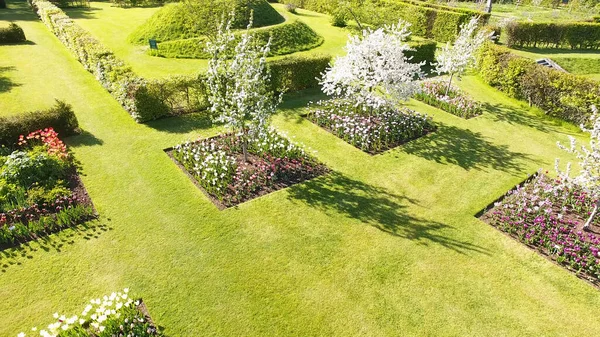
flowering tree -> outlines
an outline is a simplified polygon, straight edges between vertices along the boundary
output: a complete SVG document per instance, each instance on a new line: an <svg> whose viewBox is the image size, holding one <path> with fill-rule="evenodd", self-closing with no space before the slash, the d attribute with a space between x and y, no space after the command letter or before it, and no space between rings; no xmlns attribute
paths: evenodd
<svg viewBox="0 0 600 337"><path fill-rule="evenodd" d="M207 78L208 92L208 99L211 105L211 112L217 116L216 121L222 122L228 127L233 129L241 139L243 148L244 159L248 162L248 142L250 138L259 136L267 131L270 114L274 113L281 97L275 98L270 86L270 75L267 69L266 59L270 49L270 40L265 46L260 46L249 31L252 25L252 18L245 32L237 37L231 31L234 14L233 12L228 21L223 20L219 26L215 39L207 43L207 50L212 56L209 64Z"/></svg>
<svg viewBox="0 0 600 337"><path fill-rule="evenodd" d="M591 137L589 147L582 146L577 148L576 140L570 136L570 147L565 147L560 142L556 142L560 148L570 153L575 154L580 161L581 170L579 175L575 177L570 177L571 162L567 164L567 168L564 172L559 169L559 159L556 159L555 168L564 184L575 184L580 186L594 198L596 198L593 210L584 225L584 229L588 229L595 217L600 206L600 116L596 107L593 105L591 119L593 124L591 129L586 128L583 124L580 126L583 131L589 133Z"/></svg>
<svg viewBox="0 0 600 337"><path fill-rule="evenodd" d="M419 90L415 79L422 78L421 66L425 63L409 63L409 59L403 54L411 49L405 41L410 34L409 28L410 24L401 21L397 24L385 26L376 30L368 28L362 31L362 36L351 36L346 47L347 55L336 58L333 64L324 73L321 82L323 92L329 95L346 97L355 101L359 104L364 104L372 108L377 108L387 103L386 96L398 101L406 100Z"/></svg>
<svg viewBox="0 0 600 337"><path fill-rule="evenodd" d="M465 72L467 68L475 62L476 51L480 48L483 43L488 38L489 34L482 30L477 31L479 17L474 17L467 23L461 25L460 32L455 42L451 45L450 42L443 46L436 56L436 72L439 74L446 73L450 75L446 91L446 96L450 89L452 80L454 75L460 76Z"/></svg>

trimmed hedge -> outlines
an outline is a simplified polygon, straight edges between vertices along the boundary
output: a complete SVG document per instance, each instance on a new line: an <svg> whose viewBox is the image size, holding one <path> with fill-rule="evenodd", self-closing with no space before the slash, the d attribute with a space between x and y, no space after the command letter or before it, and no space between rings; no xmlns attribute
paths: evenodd
<svg viewBox="0 0 600 337"><path fill-rule="evenodd" d="M189 10L184 3L174 3L166 5L154 14L145 22L134 30L127 39L133 44L146 45L149 39L154 39L160 42L171 41L194 38L198 38L206 34L207 24L199 24L197 20L187 13ZM207 3L202 6L203 0L200 0L196 6L197 10L206 10L207 12L203 14L198 14L202 17L207 16L218 16L213 20L217 23L220 19L222 13L229 13L235 6L235 16L232 29L242 29L246 28L249 22L250 12L252 10L254 14L253 21L253 28L264 27L283 23L285 20L273 7L264 0L223 0L216 3Z"/></svg>
<svg viewBox="0 0 600 337"><path fill-rule="evenodd" d="M600 46L600 23L579 22L565 23L541 22L515 22L506 26L505 31L507 39L507 45L510 47L532 47L555 48L588 49L598 49Z"/></svg>
<svg viewBox="0 0 600 337"><path fill-rule="evenodd" d="M463 9L414 0L365 0L361 6L369 13L360 17L361 21L367 24L377 26L384 24L397 23L400 18L410 23L413 34L433 39L440 42L445 42L454 40L462 24L466 22L475 16L481 17L481 24L486 24L489 19L490 15L485 13L468 9ZM305 0L297 2L305 8L310 10L332 14L338 9L339 5L338 0Z"/></svg>
<svg viewBox="0 0 600 337"><path fill-rule="evenodd" d="M137 122L144 122L159 118L195 111L205 106L197 102L203 101L202 84L198 84L198 79L187 80L180 77L155 81L148 81L138 76L121 60L72 20L60 9L46 0L32 0L32 6L45 24L78 59L85 69L92 73L102 85L123 107ZM185 87L186 82L189 87Z"/></svg>
<svg viewBox="0 0 600 337"><path fill-rule="evenodd" d="M8 44L25 42L26 38L24 33L21 27L14 23L10 23L8 27L4 27L0 28L0 44Z"/></svg>
<svg viewBox="0 0 600 337"><path fill-rule="evenodd" d="M79 133L79 126L78 121L70 105L58 100L51 108L45 110L29 112L3 117L0 116L0 144L9 145L13 143L21 135L26 135L34 131L46 128L51 127L62 137L73 135Z"/></svg>
<svg viewBox="0 0 600 337"><path fill-rule="evenodd" d="M409 46L416 50L412 51L409 51L405 53L407 57L412 57L411 62L416 63L425 61L427 66L431 64L435 61L435 55L437 44L434 40L423 39L421 40L415 40L409 42Z"/></svg>
<svg viewBox="0 0 600 337"><path fill-rule="evenodd" d="M481 77L485 82L515 98L527 100L531 104L540 108L548 115L560 118L573 123L588 123L592 105L600 105L600 82L551 69L537 64L532 60L514 55L509 49L486 43L478 56L477 64Z"/></svg>
<svg viewBox="0 0 600 337"><path fill-rule="evenodd" d="M318 79L329 65L332 59L331 55L312 55L310 56L290 56L269 62L269 69L271 73L271 79L272 87L275 92L292 91L296 91L310 88L319 87L319 81Z"/></svg>
<svg viewBox="0 0 600 337"><path fill-rule="evenodd" d="M323 43L323 38L316 33L307 25L299 20L279 25L252 30L252 32L260 43L266 44L270 37L272 36L270 56L290 54L295 52L312 49L317 47ZM169 41L159 44L159 51L151 50L146 50L147 54L170 58L191 58L206 59L212 57L204 50L204 45L207 41L207 37L199 37L190 39Z"/></svg>

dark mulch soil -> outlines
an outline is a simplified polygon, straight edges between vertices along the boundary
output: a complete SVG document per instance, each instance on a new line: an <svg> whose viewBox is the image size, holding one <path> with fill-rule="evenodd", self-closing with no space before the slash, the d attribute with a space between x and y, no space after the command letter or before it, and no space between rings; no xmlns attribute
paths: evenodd
<svg viewBox="0 0 600 337"><path fill-rule="evenodd" d="M302 182L310 180L330 172L330 171L324 164L319 164L313 168L313 171L309 173L305 171L301 176L285 181L274 181L273 184L265 186L255 193L235 203L227 203L222 201L208 193L200 184L197 180L173 155L173 148L164 149L165 152L173 161L204 194L209 199L216 205L219 210L223 210L229 208L268 194L291 186ZM248 162L244 162L243 154L235 154L236 162L243 167L254 167L261 157L250 154L248 156Z"/></svg>

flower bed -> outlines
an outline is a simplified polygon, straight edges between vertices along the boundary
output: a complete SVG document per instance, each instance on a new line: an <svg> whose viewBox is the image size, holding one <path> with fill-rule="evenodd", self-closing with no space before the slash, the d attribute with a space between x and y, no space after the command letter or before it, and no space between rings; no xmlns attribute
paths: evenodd
<svg viewBox="0 0 600 337"><path fill-rule="evenodd" d="M77 174L75 162L56 132L51 128L33 132L26 136L21 136L16 144L11 148L1 147L0 152L0 247L7 246L37 238L64 228L80 224L95 217L95 211Z"/></svg>
<svg viewBox="0 0 600 337"><path fill-rule="evenodd" d="M211 198L219 208L223 209L280 189L315 177L328 172L327 168L312 157L306 154L304 150L278 134L270 130L267 134L253 140L248 145L248 161L244 160L242 145L238 137L230 133L208 139L180 144L168 152L185 170Z"/></svg>
<svg viewBox="0 0 600 337"><path fill-rule="evenodd" d="M446 90L447 86L445 83L438 81L427 81L422 84L421 91L414 96L414 98L435 107L455 115L466 119L478 116L482 114L481 105L465 96L461 91L454 87L451 88L446 96Z"/></svg>
<svg viewBox="0 0 600 337"><path fill-rule="evenodd" d="M364 151L371 154L379 153L387 150L409 141L420 137L436 129L429 117L406 108L398 109L392 106L386 105L374 111L367 107L356 106L353 102L343 99L334 99L326 101L320 101L310 107L307 118L314 123L324 128L338 137Z"/></svg>
<svg viewBox="0 0 600 337"><path fill-rule="evenodd" d="M129 298L127 287L123 292L117 292L107 296L90 300L89 304L85 307L80 315L67 316L56 313L53 316L56 321L45 328L38 331L37 327L32 328L30 336L38 335L44 337L125 337L130 336L143 337L164 336L151 320L145 306L141 300L133 300ZM26 333L20 333L17 337L27 337Z"/></svg>
<svg viewBox="0 0 600 337"><path fill-rule="evenodd" d="M598 233L598 223L593 224L591 232L581 230L594 205L596 197L589 195L579 188L563 186L559 180L555 180L539 173L529 181L511 191L500 201L495 203L493 207L482 215L481 219L541 253L547 255L556 262L595 284L599 285L600 271L600 237Z"/></svg>

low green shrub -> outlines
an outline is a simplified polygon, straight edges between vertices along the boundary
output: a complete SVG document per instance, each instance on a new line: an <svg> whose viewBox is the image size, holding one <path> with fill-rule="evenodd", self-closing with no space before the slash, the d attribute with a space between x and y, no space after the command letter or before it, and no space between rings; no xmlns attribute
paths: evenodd
<svg viewBox="0 0 600 337"><path fill-rule="evenodd" d="M26 38L24 33L21 27L14 23L10 23L8 27L4 27L0 28L0 44L8 44L25 42Z"/></svg>
<svg viewBox="0 0 600 337"><path fill-rule="evenodd" d="M427 39L422 39L418 40L413 40L409 42L409 46L415 50L413 51L409 51L405 53L407 57L412 57L411 62L415 63L424 62L428 65L432 64L435 60L435 55L437 44L435 41Z"/></svg>
<svg viewBox="0 0 600 337"><path fill-rule="evenodd" d="M269 62L269 69L271 73L271 83L275 92L292 91L296 91L319 86L319 79L333 58L329 55L311 55L309 56L290 56Z"/></svg>
<svg viewBox="0 0 600 337"><path fill-rule="evenodd" d="M5 0L0 0L0 8L5 8L7 7L6 4Z"/></svg>
<svg viewBox="0 0 600 337"><path fill-rule="evenodd" d="M62 136L69 136L77 133L79 128L78 121L70 105L57 100L54 106L46 110L22 113L10 116L0 117L0 144L10 144L21 135L27 134L36 130L51 127Z"/></svg>
<svg viewBox="0 0 600 337"><path fill-rule="evenodd" d="M490 85L495 87L513 97L526 100L531 104L541 108L546 114L579 124L589 122L590 110L591 105L600 105L600 82L551 69L537 64L531 60L514 55L507 49L488 43L482 49L478 57L477 66L483 80Z"/></svg>
<svg viewBox="0 0 600 337"><path fill-rule="evenodd" d="M440 42L453 41L458 32L461 24L468 21L471 17L479 16L482 24L486 23L491 15L478 11L451 7L427 2L412 0L363 0L360 5L354 8L361 22L375 26L386 24L397 23L400 18L412 24L411 29L414 35L430 38ZM298 0L297 6L315 11L336 15L340 10L339 2L335 0Z"/></svg>
<svg viewBox="0 0 600 337"><path fill-rule="evenodd" d="M528 47L551 48L590 49L598 49L600 46L600 23L577 22L565 23L543 22L512 22L506 26L505 31L508 47Z"/></svg>
<svg viewBox="0 0 600 337"><path fill-rule="evenodd" d="M300 21L294 21L279 25L261 28L252 31L259 43L266 44L271 36L272 37L271 44L270 56L283 55L305 50L316 48L323 43L323 38L316 33L307 25ZM146 54L170 58L190 58L207 59L211 57L205 50L205 46L207 41L206 37L188 39L171 41L160 43L157 50L148 50Z"/></svg>

